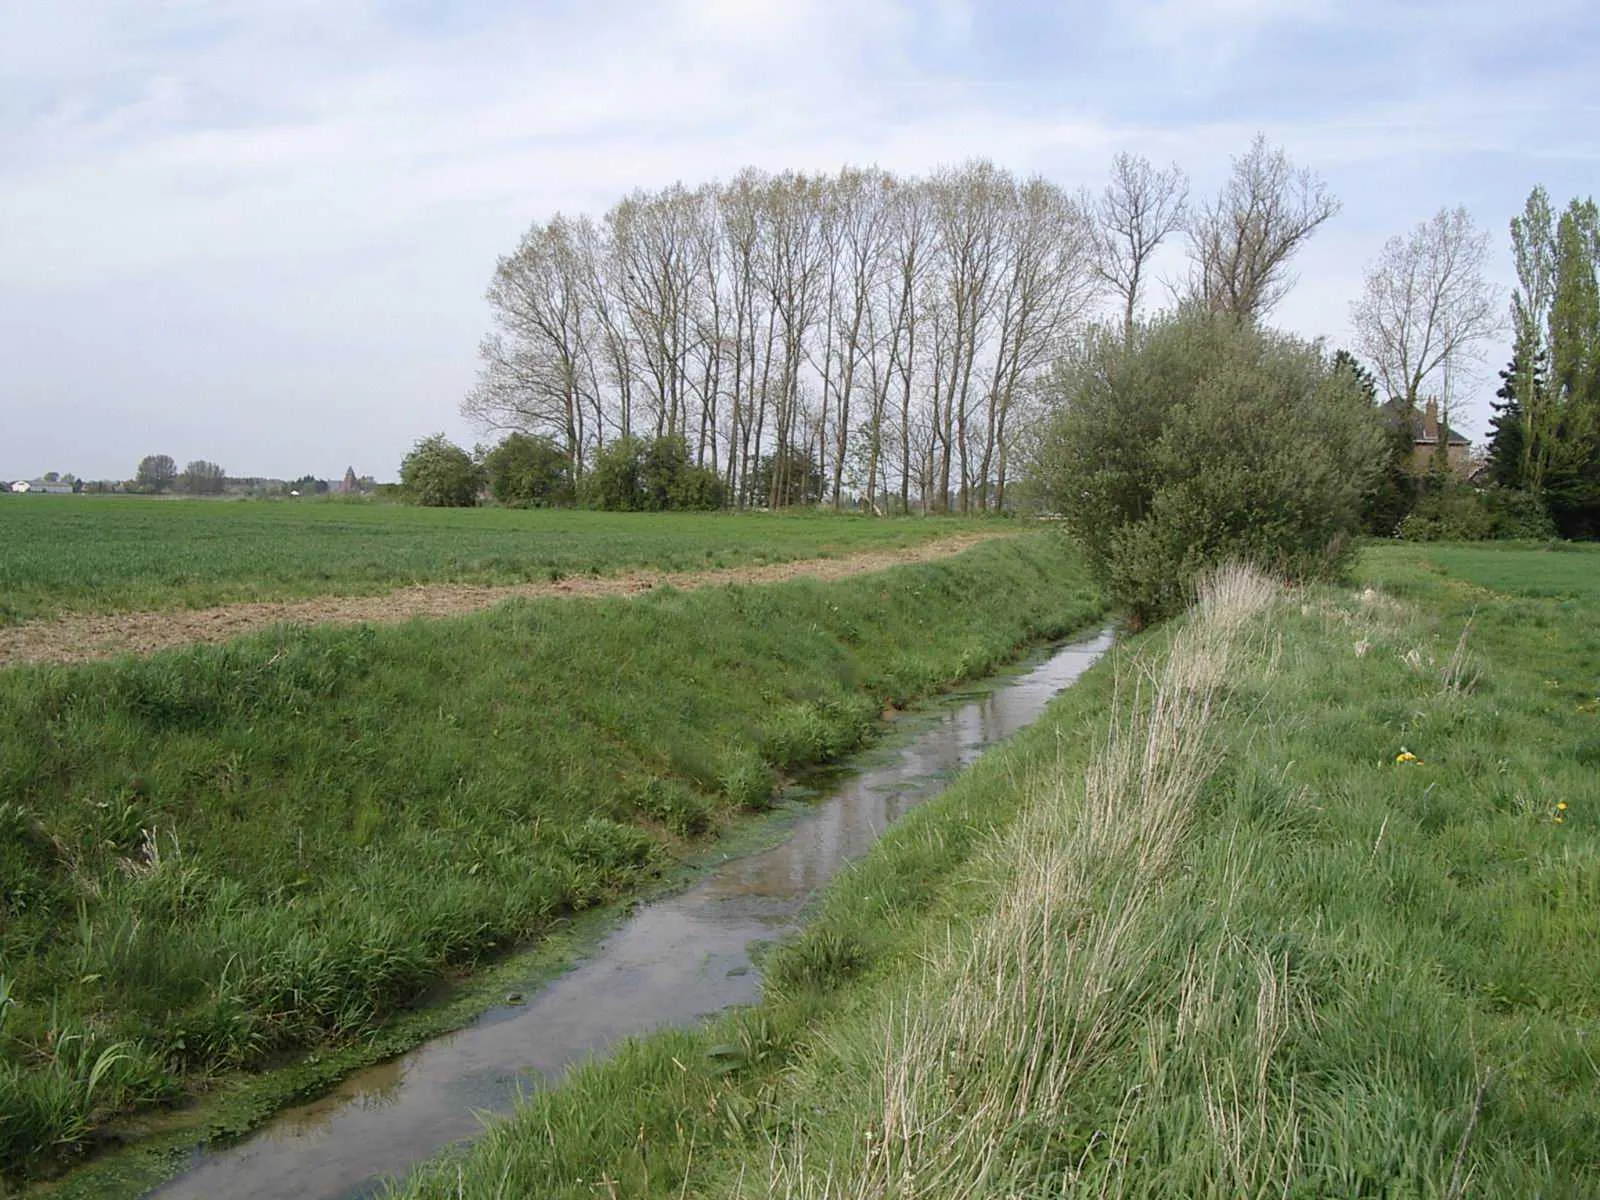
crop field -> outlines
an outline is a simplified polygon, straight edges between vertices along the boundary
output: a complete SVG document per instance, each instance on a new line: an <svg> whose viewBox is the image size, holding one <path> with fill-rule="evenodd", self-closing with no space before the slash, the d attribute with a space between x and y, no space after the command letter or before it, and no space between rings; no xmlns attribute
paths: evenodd
<svg viewBox="0 0 1600 1200"><path fill-rule="evenodd" d="M880 519L824 514L633 514L567 510L435 509L331 500L211 502L131 497L6 497L0 500L0 626L65 613L129 612L314 596L375 594L418 583L512 584L646 568L685 570L752 565L911 546L993 525L955 520Z"/></svg>
<svg viewBox="0 0 1600 1200"><path fill-rule="evenodd" d="M564 916L617 897L672 860L675 847L710 837L729 815L766 806L780 777L845 754L870 735L883 709L990 671L1039 639L1062 635L1097 618L1103 603L1064 538L1042 532L984 543L951 558L833 581L655 591L632 599L514 601L475 615L397 626L282 628L246 639L98 665L0 670L0 1180L59 1162L116 1112L174 1102L215 1073L262 1065L298 1048L360 1040L436 985L502 947L541 934ZM727 529L790 529L789 547L836 545L849 521L774 521L726 522ZM710 543L699 522L665 522L659 542L638 537L639 554Z"/></svg>
<svg viewBox="0 0 1600 1200"><path fill-rule="evenodd" d="M1380 545L1366 549L1353 586L1243 589L1125 643L1032 727L901 822L823 896L813 924L764 963L765 1001L704 1028L640 1038L527 1101L517 1116L416 1174L399 1194L410 1200L536 1195L577 1200L601 1182L637 1197L1051 1196L1600 1196L1600 1062L1592 1042L1600 1005L1600 552L1563 546Z"/></svg>

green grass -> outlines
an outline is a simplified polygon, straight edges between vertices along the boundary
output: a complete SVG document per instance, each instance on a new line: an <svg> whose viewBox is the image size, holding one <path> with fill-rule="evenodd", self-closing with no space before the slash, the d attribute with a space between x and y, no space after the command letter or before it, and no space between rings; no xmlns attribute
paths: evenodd
<svg viewBox="0 0 1600 1200"><path fill-rule="evenodd" d="M1482 587L1507 596L1555 599L1580 603L1590 612L1600 611L1600 545L1580 543L1487 542L1468 544L1436 544L1394 543L1370 551L1367 572L1372 581L1397 589L1411 588L1420 573Z"/></svg>
<svg viewBox="0 0 1600 1200"><path fill-rule="evenodd" d="M1366 552L1358 587L1291 593L1241 627L1225 658L1205 633L1163 628L1133 641L1055 705L1048 717L903 822L828 894L815 924L768 963L768 999L702 1030L646 1038L583 1068L473 1146L417 1174L402 1191L409 1198L616 1194L634 1196L1594 1196L1600 1192L1600 970L1600 633L1591 554L1444 546L1382 546ZM1174 721L1151 709L1158 682L1175 656L1190 665L1161 695L1215 698L1209 719ZM1176 730L1209 730L1185 758Z"/></svg>
<svg viewBox="0 0 1600 1200"><path fill-rule="evenodd" d="M434 509L326 500L231 502L168 500L140 497L11 497L0 502L0 624L70 612L134 611L329 594L373 594L424 581L509 584L646 567L681 570L766 563L909 545L990 526L978 521L862 518L829 514L630 514L564 510Z"/></svg>
<svg viewBox="0 0 1600 1200"><path fill-rule="evenodd" d="M666 862L676 844L710 835L729 812L764 806L779 774L840 757L869 736L881 709L988 672L1027 644L1086 624L1101 608L1073 553L1052 533L984 545L949 560L841 581L657 592L634 600L515 602L474 617L387 627L297 629L114 664L0 672L0 875L6 883L0 950L7 1000L0 1002L0 1164L9 1175L72 1150L109 1111L172 1100L212 1073L262 1064L293 1048L362 1037L452 973L635 885Z"/></svg>

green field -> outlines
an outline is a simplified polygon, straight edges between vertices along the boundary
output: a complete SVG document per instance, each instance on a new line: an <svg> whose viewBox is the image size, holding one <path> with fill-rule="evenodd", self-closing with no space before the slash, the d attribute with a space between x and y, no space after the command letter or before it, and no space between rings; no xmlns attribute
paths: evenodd
<svg viewBox="0 0 1600 1200"><path fill-rule="evenodd" d="M359 1040L447 977L575 912L627 892L738 811L765 807L780 776L844 755L871 735L882 709L989 672L1036 640L1063 634L1096 619L1102 604L1064 538L1037 533L984 544L949 559L836 581L656 591L635 599L515 601L473 616L393 627L300 628L111 664L0 671L0 1089L0 1178L67 1156L116 1111L177 1100L214 1073L258 1065L301 1047ZM798 521L794 530L843 530L849 522Z"/></svg>
<svg viewBox="0 0 1600 1200"><path fill-rule="evenodd" d="M1553 543L1548 546L1511 542L1472 544L1397 544L1375 547L1367 554L1365 577L1375 583L1403 592L1425 584L1420 576L1487 588L1504 596L1559 600L1567 612L1578 606L1591 613L1600 612L1600 544Z"/></svg>
<svg viewBox="0 0 1600 1200"><path fill-rule="evenodd" d="M766 1001L703 1029L648 1037L580 1070L474 1145L417 1174L401 1191L409 1200L526 1195L651 1197L1294 1196L1581 1197L1600 1195L1600 968L1600 555L1595 549L1385 545L1367 550L1354 587L1280 591L1261 609L1225 604L1127 642L1034 726L894 827L862 864L831 887L807 932L766 962Z"/></svg>
<svg viewBox="0 0 1600 1200"><path fill-rule="evenodd" d="M41 497L6 496L0 503L0 624L70 612L132 611L331 594L371 594L425 581L508 584L647 567L675 570L767 563L910 545L990 525L956 520L874 519L826 514L631 514L572 510L436 509L331 500L224 502L97 496Z"/></svg>

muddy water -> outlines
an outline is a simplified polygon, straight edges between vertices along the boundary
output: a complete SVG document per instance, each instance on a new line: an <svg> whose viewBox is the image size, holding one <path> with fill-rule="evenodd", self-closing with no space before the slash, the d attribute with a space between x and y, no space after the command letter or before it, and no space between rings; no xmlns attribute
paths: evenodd
<svg viewBox="0 0 1600 1200"><path fill-rule="evenodd" d="M385 1178L482 1129L484 1114L509 1111L519 1094L559 1077L564 1069L630 1035L691 1023L729 1007L758 1001L761 984L750 957L753 946L792 933L807 899L849 861L864 853L892 820L944 788L951 774L1037 718L1052 697L1072 682L1111 645L1109 632L1060 647L1044 661L939 714L907 741L871 755L867 768L839 779L819 801L804 808L781 845L715 866L686 891L640 907L599 944L592 956L528 996L527 1003L492 1010L471 1026L352 1077L327 1096L284 1112L256 1134L232 1147L200 1154L188 1172L150 1195L166 1199L228 1196L236 1200L340 1200L379 1194Z"/></svg>

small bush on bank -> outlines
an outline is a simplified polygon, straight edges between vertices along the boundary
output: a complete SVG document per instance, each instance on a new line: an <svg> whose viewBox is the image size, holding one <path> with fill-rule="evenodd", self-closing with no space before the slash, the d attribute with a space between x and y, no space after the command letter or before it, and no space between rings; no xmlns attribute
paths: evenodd
<svg viewBox="0 0 1600 1200"><path fill-rule="evenodd" d="M1187 309L1144 326L1128 344L1119 333L1099 332L1059 366L1046 391L1055 411L1036 455L1036 482L1048 506L1058 512L1115 599L1140 623L1174 614L1192 597L1194 580L1207 568L1228 559L1241 559L1298 579L1336 576L1351 560L1363 500L1375 486L1385 457L1381 422L1349 371L1335 371L1316 344Z"/></svg>

